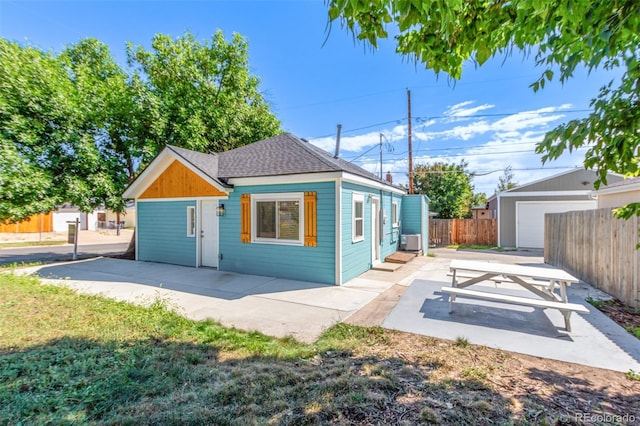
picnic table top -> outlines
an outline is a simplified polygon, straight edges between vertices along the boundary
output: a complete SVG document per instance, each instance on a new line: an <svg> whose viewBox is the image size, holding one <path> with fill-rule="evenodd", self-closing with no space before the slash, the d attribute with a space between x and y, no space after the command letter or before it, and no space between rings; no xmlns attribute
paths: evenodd
<svg viewBox="0 0 640 426"><path fill-rule="evenodd" d="M527 266L487 262L462 260L455 259L451 261L450 270L464 270L499 274L542 279L549 280L555 280L570 283L574 283L580 280L563 270L554 268Z"/></svg>

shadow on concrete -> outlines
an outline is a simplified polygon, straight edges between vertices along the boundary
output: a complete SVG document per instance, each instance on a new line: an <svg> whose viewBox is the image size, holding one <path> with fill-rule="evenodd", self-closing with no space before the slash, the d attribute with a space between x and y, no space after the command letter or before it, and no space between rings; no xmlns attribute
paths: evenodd
<svg viewBox="0 0 640 426"><path fill-rule="evenodd" d="M43 278L78 281L110 283L114 286L136 284L228 300L234 300L251 295L277 293L318 288L335 287L334 285L304 281L290 280L220 271L210 268L198 268L149 262L144 262L107 258L95 258L79 262L45 265L38 270L37 275Z"/></svg>
<svg viewBox="0 0 640 426"><path fill-rule="evenodd" d="M508 308L503 304L487 301L480 301L476 299L468 299L458 296L454 304L454 311L449 314L449 294L437 291L432 294L437 298L426 298L420 310L424 318L479 327L486 327L492 330L506 330L552 338L562 338L568 341L572 340L570 336L554 325L545 314L543 309L512 305Z"/></svg>

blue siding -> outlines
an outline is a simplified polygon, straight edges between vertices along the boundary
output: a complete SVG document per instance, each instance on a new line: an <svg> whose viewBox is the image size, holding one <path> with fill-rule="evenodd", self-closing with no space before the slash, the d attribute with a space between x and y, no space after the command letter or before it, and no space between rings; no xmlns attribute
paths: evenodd
<svg viewBox="0 0 640 426"><path fill-rule="evenodd" d="M403 198L402 221L402 234L420 234L422 242L423 252L426 255L428 244L428 198L424 195L407 195Z"/></svg>
<svg viewBox="0 0 640 426"><path fill-rule="evenodd" d="M189 266L196 266L196 238L187 236L187 206L196 206L196 201L172 201L152 202L139 201L137 204L138 260L175 264Z"/></svg>
<svg viewBox="0 0 640 426"><path fill-rule="evenodd" d="M392 200L398 202L399 215L402 211L402 198L389 192L347 182L342 182L342 280L344 284L371 268L372 261L371 209L372 203L368 195L381 199L381 204L383 211L383 215L387 217L386 223L383 224L383 240L381 245L380 256L381 260L397 250L399 239L399 229L392 226L391 219L391 210ZM353 242L352 237L353 228L352 209L353 193L364 194L364 241Z"/></svg>
<svg viewBox="0 0 640 426"><path fill-rule="evenodd" d="M336 284L335 260L335 181L314 183L270 185L236 186L225 202L226 212L225 216L219 218L220 250L222 257L219 266L220 270L325 283ZM317 247L293 246L259 243L241 243L240 238L240 198L242 194L253 194L299 192L312 191L317 193Z"/></svg>

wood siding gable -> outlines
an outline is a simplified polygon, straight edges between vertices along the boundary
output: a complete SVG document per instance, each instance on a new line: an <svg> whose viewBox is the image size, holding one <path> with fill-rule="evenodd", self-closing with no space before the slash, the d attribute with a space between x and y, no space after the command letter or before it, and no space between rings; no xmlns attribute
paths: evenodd
<svg viewBox="0 0 640 426"><path fill-rule="evenodd" d="M198 197L219 196L227 196L228 194L217 189L180 162L175 159L167 168L143 193L139 198L141 199L164 198Z"/></svg>

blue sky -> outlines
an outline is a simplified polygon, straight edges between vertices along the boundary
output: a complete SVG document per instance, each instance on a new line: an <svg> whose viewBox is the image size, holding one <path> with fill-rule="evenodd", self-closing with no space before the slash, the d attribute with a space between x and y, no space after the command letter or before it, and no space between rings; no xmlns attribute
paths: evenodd
<svg viewBox="0 0 640 426"><path fill-rule="evenodd" d="M149 47L154 34L161 33L177 37L190 30L200 40L208 40L219 27L229 39L234 31L248 38L251 71L261 78L261 89L286 130L333 152L337 123L343 124L340 156L379 174L379 150L380 132L384 135L382 172L392 171L396 183L407 182L407 89L411 90L412 103L414 164L437 161L458 162L465 159L470 170L479 174L473 180L476 192L493 193L504 168L512 165L516 181L522 184L582 165L584 151L565 156L543 167L533 148L545 132L561 122L586 115L590 99L597 96L598 88L616 76L610 73L578 71L574 79L564 85L554 82L536 94L528 86L543 72L521 55L493 58L480 68L466 64L461 81L451 82L444 73L438 77L431 71L410 62L395 53L393 40L383 41L376 52L355 41L349 33L336 25L328 32L324 0L272 1L60 1L0 0L0 36L55 52L85 37L93 37L106 43L122 66L126 67L126 42Z"/></svg>

